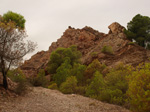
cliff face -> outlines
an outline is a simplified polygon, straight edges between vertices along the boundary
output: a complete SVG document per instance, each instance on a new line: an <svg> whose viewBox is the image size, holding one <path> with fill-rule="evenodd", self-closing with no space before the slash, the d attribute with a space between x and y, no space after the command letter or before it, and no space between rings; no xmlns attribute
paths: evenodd
<svg viewBox="0 0 150 112"><path fill-rule="evenodd" d="M39 52L33 56L22 65L21 68L26 75L36 75L40 68L45 68L49 60L50 55L52 51L56 50L59 47L64 47L66 48L71 46L72 45L76 45L78 49L82 53L82 57L81 60L83 64L87 64L91 63L94 59L98 59L101 63L104 63L109 66L112 67L121 62L125 64L127 64L135 66L142 62L146 62L150 56L150 51L146 50L143 48L135 44L129 44L130 42L126 37L124 33L123 34L124 27L120 25L121 24L114 22L116 23L113 23L108 27L110 30L108 34L101 33L87 26L82 29L75 29L69 26L67 30L63 33L62 37L55 42L52 43L48 51L43 51ZM113 50L113 54L110 54L102 53L101 50L104 46L111 46Z"/></svg>

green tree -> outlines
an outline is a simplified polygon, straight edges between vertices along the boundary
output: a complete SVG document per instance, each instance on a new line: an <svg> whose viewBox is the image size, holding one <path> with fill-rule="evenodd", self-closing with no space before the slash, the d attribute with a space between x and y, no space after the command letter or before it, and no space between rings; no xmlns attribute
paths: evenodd
<svg viewBox="0 0 150 112"><path fill-rule="evenodd" d="M77 86L77 80L75 76L71 76L67 78L66 81L61 84L60 89L62 92L68 94L75 93Z"/></svg>
<svg viewBox="0 0 150 112"><path fill-rule="evenodd" d="M24 20L24 17L20 15L18 18L18 16L19 14L11 12L7 12L9 13L3 14L5 15L1 17L0 22L0 72L2 72L3 76L3 85L5 89L8 89L7 78L7 74L11 66L18 66L18 65L25 55L33 51L35 51L34 50L36 46L37 45L30 41L26 41L24 40L27 36L24 27L23 28L24 23L18 23L23 20ZM12 19L12 18L16 18L17 19ZM18 19L18 21L15 20ZM12 16L9 16L10 15Z"/></svg>
<svg viewBox="0 0 150 112"><path fill-rule="evenodd" d="M99 96L100 93L104 87L105 84L104 81L102 73L101 75L100 72L96 71L94 74L94 76L90 84L87 88L86 92L86 96L94 97L92 96L96 97L94 96Z"/></svg>
<svg viewBox="0 0 150 112"><path fill-rule="evenodd" d="M106 86L104 90L101 92L100 96L100 100L105 101L109 103L111 103L121 105L125 104L126 96L126 91L128 90L128 86L127 77L128 76L131 74L130 70L130 66L125 66L121 63L119 64L108 73L106 75L104 79L105 81Z"/></svg>
<svg viewBox="0 0 150 112"><path fill-rule="evenodd" d="M24 29L25 27L25 23L26 21L22 15L15 13L11 11L9 11L3 15L2 21L5 23L7 23L11 21L14 22L16 27L20 29Z"/></svg>
<svg viewBox="0 0 150 112"><path fill-rule="evenodd" d="M80 60L79 60L81 56L81 54L78 50L77 52L77 48L76 46L72 46L68 48L58 48L54 51L51 53L50 60L48 64L48 68L47 68L49 72L49 73L54 74L55 74L58 67L62 65L61 64L65 62L67 58L68 59L70 60L70 64L73 66L74 63L79 63Z"/></svg>
<svg viewBox="0 0 150 112"><path fill-rule="evenodd" d="M91 79L96 71L99 71L101 74L102 72L106 67L106 65L104 64L102 64L98 61L100 60L95 59L97 60L95 60L90 64L88 66L85 71L85 75L84 73L85 80L90 79Z"/></svg>
<svg viewBox="0 0 150 112"><path fill-rule="evenodd" d="M61 83L65 82L67 77L71 76L71 71L72 67L70 63L70 59L68 59L70 58L66 59L64 63L62 63L60 67L58 67L57 71L56 69L56 74L53 75L53 80L57 83L58 87L62 84Z"/></svg>
<svg viewBox="0 0 150 112"><path fill-rule="evenodd" d="M84 75L86 69L86 65L78 64L80 63L76 63L72 66L74 67L71 69L71 74L74 76L76 76L78 82L78 86L79 85L83 86L85 84L85 80Z"/></svg>
<svg viewBox="0 0 150 112"><path fill-rule="evenodd" d="M130 22L129 22L127 26L127 30L125 30L125 33L130 40L134 40L141 46L146 47L146 43L149 43L150 41L150 17L146 16L143 16L139 14L138 14L134 17L133 18Z"/></svg>

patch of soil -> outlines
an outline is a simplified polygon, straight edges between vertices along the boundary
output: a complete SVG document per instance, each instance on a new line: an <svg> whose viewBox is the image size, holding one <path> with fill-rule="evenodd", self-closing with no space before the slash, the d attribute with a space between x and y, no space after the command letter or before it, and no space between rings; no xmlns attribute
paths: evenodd
<svg viewBox="0 0 150 112"><path fill-rule="evenodd" d="M65 95L60 92L56 90L44 89L46 88L38 87L34 87L31 92L30 92L24 96L20 96L4 100L0 99L0 112L130 112L130 111L126 109L119 106L114 105L105 103L103 103L100 101L99 101L85 97L78 95L73 94L69 95Z"/></svg>

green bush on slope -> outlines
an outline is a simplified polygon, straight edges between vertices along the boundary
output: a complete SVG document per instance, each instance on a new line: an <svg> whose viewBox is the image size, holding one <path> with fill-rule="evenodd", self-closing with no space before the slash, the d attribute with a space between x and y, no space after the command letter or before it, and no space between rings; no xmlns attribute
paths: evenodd
<svg viewBox="0 0 150 112"><path fill-rule="evenodd" d="M128 98L129 96L129 101L131 105L130 105L132 110L139 112L149 112L150 110L150 63L146 63L145 65L142 64L137 67L136 66L136 70L132 72L132 74L128 77L129 83L129 88L127 92Z"/></svg>

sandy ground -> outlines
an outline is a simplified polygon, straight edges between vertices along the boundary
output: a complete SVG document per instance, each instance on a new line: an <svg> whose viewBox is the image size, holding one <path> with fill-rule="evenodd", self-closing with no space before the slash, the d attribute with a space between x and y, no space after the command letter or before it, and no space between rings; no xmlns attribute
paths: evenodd
<svg viewBox="0 0 150 112"><path fill-rule="evenodd" d="M69 95L65 95L60 92L56 90L44 89L46 88L38 87L34 87L31 92L30 92L24 96L20 96L16 98L14 98L7 100L2 101L2 99L0 99L0 112L129 112L129 111L121 107L114 105L105 103L89 98L78 95L73 94Z"/></svg>

